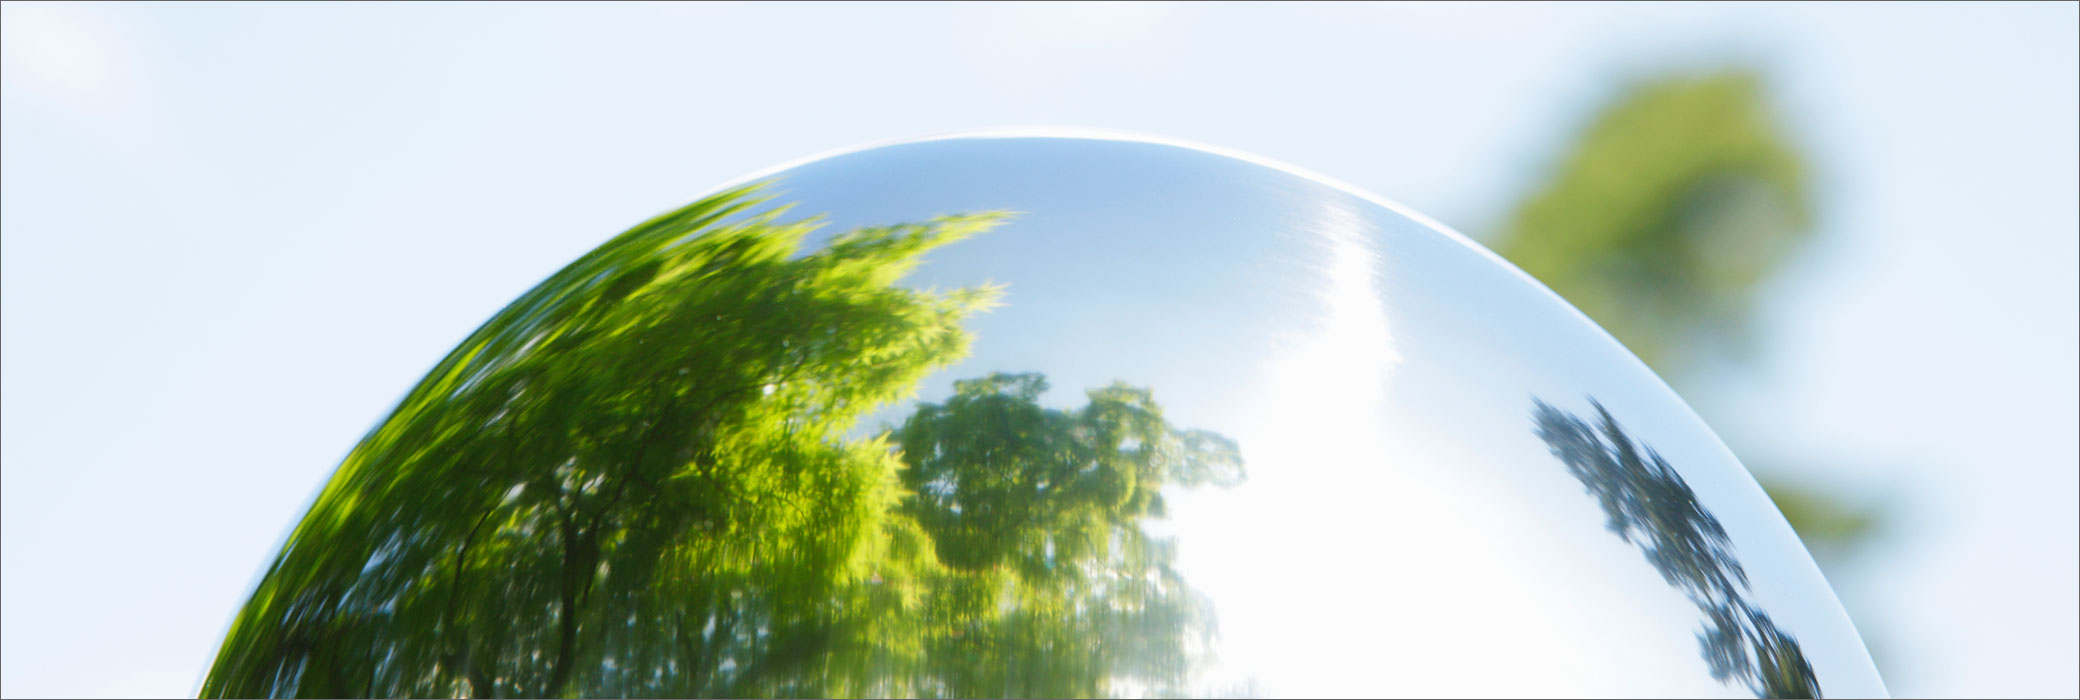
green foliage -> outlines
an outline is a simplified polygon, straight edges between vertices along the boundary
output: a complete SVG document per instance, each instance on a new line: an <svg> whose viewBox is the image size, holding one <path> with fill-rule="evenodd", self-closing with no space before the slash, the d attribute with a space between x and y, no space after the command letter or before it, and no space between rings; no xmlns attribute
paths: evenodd
<svg viewBox="0 0 2080 700"><path fill-rule="evenodd" d="M1739 70L1689 77L1669 77L1638 84L1599 113L1579 136L1544 186L1518 205L1494 249L1582 310L1664 376L1681 385L1713 352L1737 356L1749 340L1749 320L1758 287L1785 264L1808 237L1812 206L1802 155L1770 113L1761 79ZM1766 469L1757 473L1786 518L1821 558L1867 539L1880 525L1880 511L1853 509L1832 494L1775 477Z"/></svg>
<svg viewBox="0 0 2080 700"><path fill-rule="evenodd" d="M1036 402L1048 385L1040 374L998 374L957 383L955 395L942 405L923 404L895 433L904 448L902 480L910 495L902 510L929 538L939 563L929 576L964 581L952 590L982 590L1001 585L1009 592L978 607L956 602L951 631L929 655L934 683L900 688L906 693L940 685L986 695L1026 697L1083 697L1108 695L1109 681L1128 678L1146 688L1174 691L1192 664L1192 650L1211 638L1211 616L1173 568L1171 543L1147 535L1141 522L1162 513L1162 489L1167 485L1234 485L1244 477L1235 443L1209 432L1180 430L1167 423L1149 391L1119 383L1088 392L1088 404L1076 411L1045 409Z"/></svg>
<svg viewBox="0 0 2080 700"><path fill-rule="evenodd" d="M957 568L976 569L1009 563L1032 576L1099 555L1115 540L1140 536L1131 526L1142 517L1163 514L1161 488L1167 483L1232 485L1241 479L1240 460L1233 442L1202 431L1178 432L1166 423L1148 391L1118 384L1089 392L1089 405L1074 413L1043 409L1035 403L1048 386L1038 374L993 374L985 378L958 382L955 395L944 406L925 404L896 432L905 449L904 484L914 495L906 511L933 534L940 559Z"/></svg>
<svg viewBox="0 0 2080 700"><path fill-rule="evenodd" d="M908 420L904 437L926 451L988 457L931 459L921 470L968 479L939 497L998 504L1011 518L991 526L983 544L911 492L920 462L888 438L844 439L856 418L911 393L922 376L967 354L964 318L992 304L995 288L916 292L895 285L928 251L993 227L1002 215L973 215L845 232L816 250L800 250L816 223L784 223L755 186L721 194L649 221L601 246L518 299L458 347L344 461L238 617L203 688L204 696L627 696L1096 695L1117 677L1155 685L1180 677L1188 640L1206 616L1170 566L1168 545L1141 534L1140 519L1159 512L1161 486L1240 478L1233 445L1215 435L1170 430L1145 390L1102 388L1075 418L1034 405L1035 393L1000 402L978 394L1001 379L964 382L955 400ZM1077 495L1060 498L1015 476L989 483L991 473L1053 475ZM995 546L991 556L941 563L944 552ZM1032 416L1013 430L983 417Z"/></svg>
<svg viewBox="0 0 2080 700"><path fill-rule="evenodd" d="M1830 556L1840 554L1837 550L1867 540L1878 532L1887 515L1884 509L1876 507L1857 507L1824 490L1783 479L1772 479L1764 482L1772 501L1792 524L1817 559L1827 564Z"/></svg>
<svg viewBox="0 0 2080 700"><path fill-rule="evenodd" d="M1637 86L1604 111L1585 130L1545 185L1518 206L1494 248L1589 315L1649 364L1666 373L1699 349L1691 343L1736 344L1745 338L1747 317L1758 283L1775 271L1807 236L1811 208L1800 154L1768 112L1759 78L1741 71L1690 78L1667 78Z"/></svg>
<svg viewBox="0 0 2080 700"><path fill-rule="evenodd" d="M794 254L813 224L781 224L752 190L738 190L672 212L617 237L520 298L461 345L345 460L235 624L204 692L210 695L555 695L631 681L618 675L661 634L703 652L776 643L768 630L800 623L866 570L862 555L899 497L894 458L882 443L842 443L838 437L860 413L910 392L924 373L964 355L968 339L960 320L990 302L992 289L918 293L890 285L927 250L988 228L1000 218L990 214L850 232L806 256ZM767 632L708 628L719 612L757 605ZM684 668L665 687L725 688ZM677 621L669 630L630 632L637 621ZM739 665L734 681L761 669Z"/></svg>

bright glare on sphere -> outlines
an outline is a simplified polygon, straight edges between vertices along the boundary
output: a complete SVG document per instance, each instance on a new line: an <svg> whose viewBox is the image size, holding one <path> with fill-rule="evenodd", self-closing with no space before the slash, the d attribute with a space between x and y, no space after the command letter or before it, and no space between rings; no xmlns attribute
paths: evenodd
<svg viewBox="0 0 2080 700"><path fill-rule="evenodd" d="M207 696L1819 696L1878 696L1885 692L1862 642L1798 539L1750 476L1701 420L1631 353L1544 287L1462 236L1377 198L1248 158L1147 141L1056 137L968 137L904 143L821 158L724 190L616 236L515 301L448 355L344 461L237 618L202 691Z"/></svg>

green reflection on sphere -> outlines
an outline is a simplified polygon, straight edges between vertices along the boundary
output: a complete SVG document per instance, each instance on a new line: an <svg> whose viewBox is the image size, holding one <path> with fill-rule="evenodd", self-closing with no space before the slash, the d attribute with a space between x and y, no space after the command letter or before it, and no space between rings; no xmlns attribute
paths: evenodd
<svg viewBox="0 0 2080 700"><path fill-rule="evenodd" d="M1039 374L996 374L962 382L944 404L923 404L890 435L847 438L858 418L910 395L923 377L964 357L971 339L962 324L1002 294L996 287L919 292L895 285L930 250L988 230L1006 216L986 213L850 231L805 254L799 249L815 224L788 223L755 186L725 192L645 223L601 246L515 301L450 354L340 466L236 620L202 689L203 696L1084 696L1173 690L1204 653L1212 615L1172 568L1172 547L1141 527L1163 511L1163 486L1229 485L1243 478L1236 445L1216 434L1173 428L1149 392L1122 383L1093 390L1080 409L1041 408Z"/></svg>

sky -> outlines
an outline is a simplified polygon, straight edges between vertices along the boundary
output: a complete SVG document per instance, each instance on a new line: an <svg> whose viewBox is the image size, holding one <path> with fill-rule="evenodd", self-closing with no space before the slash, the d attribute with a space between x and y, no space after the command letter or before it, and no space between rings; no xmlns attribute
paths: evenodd
<svg viewBox="0 0 2080 700"><path fill-rule="evenodd" d="M340 457L440 356L513 297L618 231L754 170L863 142L1024 124L1100 128L1208 143L1291 163L1384 196L1480 239L1535 182L1592 110L1634 77L1743 61L1764 69L1785 122L1814 160L1821 204L1818 243L1766 292L1757 364L1709 383L1697 411L1732 444L1762 444L1813 469L1799 476L1898 504L1903 521L1832 579L1898 695L2080 695L2080 203L2080 15L2074 4L1113 5L4 4L0 29L0 609L0 694L172 696L193 693L233 612Z"/></svg>

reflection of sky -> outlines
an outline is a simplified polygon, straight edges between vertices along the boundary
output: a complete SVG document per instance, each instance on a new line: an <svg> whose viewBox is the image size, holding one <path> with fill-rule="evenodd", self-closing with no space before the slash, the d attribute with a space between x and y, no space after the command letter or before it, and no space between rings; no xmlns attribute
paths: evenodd
<svg viewBox="0 0 2080 700"><path fill-rule="evenodd" d="M1810 466L1801 477L1888 489L1910 519L1845 582L1844 596L1884 630L1898 694L2074 696L2080 637L2076 374L2076 85L2072 5L1602 5L1034 6L571 6L83 5L7 3L0 155L0 364L2 368L0 694L177 695L191 690L260 566L350 445L446 350L514 296L618 230L728 179L808 152L892 136L1020 123L1088 124L1174 135L1278 156L1388 195L1466 230L1485 229L1620 69L1719 47L1759 57L1786 89L1785 112L1819 160L1825 241L1768 294L1762 371L1728 376L1729 404L1700 407L1719 429Z"/></svg>
<svg viewBox="0 0 2080 700"><path fill-rule="evenodd" d="M1207 681L1216 688L1252 678L1264 692L1280 695L1360 695L1378 691L1384 674L1398 693L1499 695L1608 690L1644 695L1745 694L1709 681L1694 638L1699 616L1630 546L1603 531L1601 513L1530 430L1530 395L1569 403L1593 392L1687 474L1727 525L1762 593L1756 599L1797 634L1832 691L1857 695L1859 650L1816 571L1755 486L1683 407L1605 336L1486 255L1365 200L1270 168L1165 145L1040 140L928 142L842 156L779 174L778 187L803 215L829 213L833 229L992 208L1025 212L997 231L935 251L911 283L944 288L993 281L1008 284L1003 306L970 323L978 337L970 358L928 380L922 399L940 400L955 380L995 371L1042 371L1055 383L1050 403L1072 404L1081 390L1117 379L1152 387L1173 423L1219 431L1239 440L1251 480L1231 493L1182 495L1166 531L1179 535L1182 571L1214 600L1229 666Z"/></svg>
<svg viewBox="0 0 2080 700"><path fill-rule="evenodd" d="M1092 164L1090 154L1038 141L1007 145L1003 163L940 159L961 150L958 142L917 144L898 152L857 154L784 175L777 185L783 199L800 203L799 214L829 214L831 233L855 225L921 220L934 215L997 209L1021 212L1010 223L970 241L938 249L907 283L923 287L953 288L990 281L1008 284L1001 308L975 317L968 326L977 337L977 354L927 383L928 399L950 394L952 381L993 371L1045 370L1053 387L1049 403L1080 402L1083 391L1120 379L1154 387L1177 421L1208 420L1191 407L1228 405L1243 385L1198 380L1207 377L1243 378L1272 339L1233 333L1237 327L1283 328L1292 322L1277 314L1304 290L1270 263L1293 255L1282 237L1222 235L1232 230L1287 231L1295 212L1203 197L1209 186L1232 186L1233 170L1204 170L1223 159L1199 153L1145 145L1120 144L1148 158ZM1245 172L1243 186L1274 199L1307 200L1316 188L1273 172ZM1148 211L1175 212L1171 220L1147 217ZM1058 192L1061 182L1079 183L1076 192Z"/></svg>

